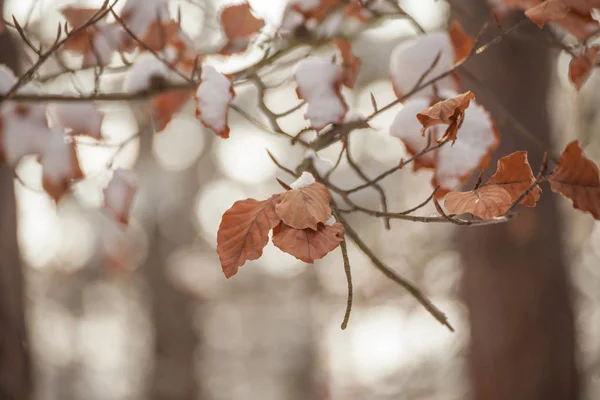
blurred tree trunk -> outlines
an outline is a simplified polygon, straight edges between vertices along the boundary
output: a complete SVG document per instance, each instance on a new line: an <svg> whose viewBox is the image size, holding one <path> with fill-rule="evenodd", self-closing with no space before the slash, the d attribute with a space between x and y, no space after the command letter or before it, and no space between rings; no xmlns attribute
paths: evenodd
<svg viewBox="0 0 600 400"><path fill-rule="evenodd" d="M575 359L575 330L569 278L561 245L561 227L557 212L556 198L548 191L535 209L520 209L518 218L507 224L457 231L457 240L464 263L463 294L470 313L471 335L469 363L473 397L478 400L571 400L579 398L579 382ZM463 86L474 91L478 99L496 118L502 141L497 157L518 150L528 150L530 163L535 170L539 169L542 153L507 124L502 124L502 115L494 104L501 104L543 143L551 143L547 105L552 67L549 51L540 38L542 33L532 25L518 31L520 36L528 35L528 40L508 38L469 62L465 67L491 90L485 92L463 76ZM493 21L485 0L461 0L453 3L463 11L455 13L471 34L478 32L485 20ZM495 159L489 168L494 169Z"/></svg>
<svg viewBox="0 0 600 400"><path fill-rule="evenodd" d="M168 174L155 160L152 153L152 129L142 129L140 155L138 172L142 179L142 192L140 198L146 208L144 223L149 240L147 257L141 271L149 291L151 320L154 331L154 369L149 381L149 399L158 400L196 400L200 399L195 366L195 358L198 341L193 322L194 299L175 286L167 271L167 258L177 248L176 244L168 239L159 227L159 212L169 194L176 193L181 194L185 200L179 203L174 215L167 217L188 219L178 222L179 232L186 236L183 240L191 243L195 235L189 217L192 213L193 205L193 196L196 192L197 184L195 168Z"/></svg>
<svg viewBox="0 0 600 400"><path fill-rule="evenodd" d="M13 400L25 400L30 397L31 389L31 375L25 319L24 302L24 279L21 267L17 238L16 205L15 201L13 171L3 163L0 167L0 399ZM5 64L16 71L18 66L18 57L16 44L7 32L0 35L0 64ZM0 0L0 10L3 10L4 2Z"/></svg>

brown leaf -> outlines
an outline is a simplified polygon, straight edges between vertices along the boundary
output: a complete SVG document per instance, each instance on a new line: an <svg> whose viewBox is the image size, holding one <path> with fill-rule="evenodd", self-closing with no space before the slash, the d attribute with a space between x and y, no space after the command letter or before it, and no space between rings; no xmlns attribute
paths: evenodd
<svg viewBox="0 0 600 400"><path fill-rule="evenodd" d="M260 202L254 199L248 199L235 202L231 208L224 213L217 235L217 251L225 277L229 278L237 273L239 267L249 260L256 260L262 255L262 251L268 242L268 232L279 224L280 218L275 211L275 207L281 195L275 195L268 199Z"/></svg>
<svg viewBox="0 0 600 400"><path fill-rule="evenodd" d="M152 107L154 114L156 132L161 131L166 127L173 117L190 98L192 94L186 90L180 91L173 91L157 96L152 99Z"/></svg>
<svg viewBox="0 0 600 400"><path fill-rule="evenodd" d="M473 48L474 44L473 38L468 35L464 30L461 24L455 19L450 25L448 32L451 41L454 49L455 60L459 61L467 57L471 52Z"/></svg>
<svg viewBox="0 0 600 400"><path fill-rule="evenodd" d="M470 101L476 97L470 90L453 98L443 100L433 105L427 109L417 114L417 118L423 126L422 133L424 135L427 128L440 124L448 124L445 134L438 140L438 143L449 141L455 142L458 130L463 123L465 110L469 107Z"/></svg>
<svg viewBox="0 0 600 400"><path fill-rule="evenodd" d="M42 154L41 161L43 166L42 183L43 188L54 201L58 202L69 190L73 181L83 179L84 175L80 167L78 156L74 142L64 143L64 148L60 149L60 152L56 153L56 149L50 149L55 153L50 155ZM61 157L58 161L56 157Z"/></svg>
<svg viewBox="0 0 600 400"><path fill-rule="evenodd" d="M296 229L288 226L282 223L273 229L273 244L285 252L307 263L314 263L315 260L320 259L339 246L344 237L344 229L341 223L337 222L330 226L323 224L319 224L317 230L305 229Z"/></svg>
<svg viewBox="0 0 600 400"><path fill-rule="evenodd" d="M490 219L505 214L512 204L512 198L508 191L501 187L494 185L480 187L476 190L465 192L451 192L446 195L444 203L445 207L451 212L455 214L460 214L469 213L482 219Z"/></svg>
<svg viewBox="0 0 600 400"><path fill-rule="evenodd" d="M511 196L511 201L515 201L536 181L530 165L527 159L527 152L523 151L519 151L513 153L498 160L496 173L487 181L486 185L495 185L504 188ZM541 195L541 189L536 186L520 203L533 208Z"/></svg>
<svg viewBox="0 0 600 400"><path fill-rule="evenodd" d="M581 148L578 141L573 141L567 146L558 162L557 166L549 178L552 191L559 193L572 201L574 208L591 213L595 219L600 219L600 178L598 166L586 157Z"/></svg>
<svg viewBox="0 0 600 400"><path fill-rule="evenodd" d="M79 53L80 54L87 54L91 51L92 47L93 38L97 31L93 25L84 30L71 35L66 41L63 46L63 49ZM78 29L93 17L98 10L98 9L67 6L60 9L61 14L63 15L71 27L72 30Z"/></svg>
<svg viewBox="0 0 600 400"><path fill-rule="evenodd" d="M345 39L341 38L337 38L333 40L334 45L339 49L342 56L343 82L345 86L349 88L353 88L357 79L360 68L361 62L360 58L356 57L352 52L351 46L350 42Z"/></svg>
<svg viewBox="0 0 600 400"><path fill-rule="evenodd" d="M589 77L597 63L600 46L592 46L584 51L582 54L572 59L569 65L569 78L577 90L579 90Z"/></svg>
<svg viewBox="0 0 600 400"><path fill-rule="evenodd" d="M293 228L300 229L304 229L309 228L313 230L317 230L318 223L325 223L331 216L331 211L329 204L331 200L331 196L327 188L321 183L316 182L302 188L288 191L281 194L281 202L275 206L275 210L277 214L285 224Z"/></svg>
<svg viewBox="0 0 600 400"><path fill-rule="evenodd" d="M224 8L220 16L221 24L228 41L221 51L221 54L231 54L245 51L250 41L251 37L255 35L264 25L264 20L255 17L251 12L250 4L246 2L240 4L232 5Z"/></svg>
<svg viewBox="0 0 600 400"><path fill-rule="evenodd" d="M117 169L108 185L104 190L104 207L113 217L116 220L123 224L128 224L130 209L133 203L139 185L136 174L132 170Z"/></svg>
<svg viewBox="0 0 600 400"><path fill-rule="evenodd" d="M542 27L546 24L551 21L559 20L567 16L569 9L562 1L552 0L542 2L538 5L527 10L525 14L530 20L540 27Z"/></svg>
<svg viewBox="0 0 600 400"><path fill-rule="evenodd" d="M181 28L178 22L173 20L164 20L158 19L153 21L152 21L142 39L143 42L146 46L154 51L160 51L170 44L177 48L177 45L180 40L179 37L181 33ZM131 49L137 47L139 45L136 41L132 41L129 43Z"/></svg>

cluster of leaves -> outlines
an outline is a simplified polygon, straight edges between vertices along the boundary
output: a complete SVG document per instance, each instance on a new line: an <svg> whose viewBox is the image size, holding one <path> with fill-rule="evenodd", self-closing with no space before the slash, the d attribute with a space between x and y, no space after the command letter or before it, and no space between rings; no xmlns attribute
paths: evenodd
<svg viewBox="0 0 600 400"><path fill-rule="evenodd" d="M551 189L571 199L574 207L600 218L600 178L597 166L584 155L577 141L570 144L559 159L546 161L535 176L524 152L516 152L498 160L497 171L484 183L480 179L473 191L457 191L473 173L487 168L501 138L490 115L470 91L462 93L457 71L466 60L484 51L510 32L502 30L499 38L480 46L486 25L474 40L456 20L445 30L426 32L414 22L421 33L396 45L390 56L389 77L396 99L381 108L372 95L373 112L366 116L351 116L342 88L353 88L360 74L361 60L353 54L350 38L383 16L409 17L395 0L289 0L281 22L266 39L264 57L254 65L229 75L211 63L211 56L224 57L243 52L265 32L265 22L254 15L248 1L223 7L218 16L224 41L210 52L201 51L181 28L180 18L171 16L167 0L126 0L120 14L114 11L115 2L96 9L68 6L61 10L67 23L60 27L55 43L45 52L31 43L16 20L12 26L39 58L19 79L4 65L0 69L0 157L14 168L24 156L35 155L43 167L43 188L58 202L84 174L80 169L76 143L84 135L102 144L103 114L92 101L148 98L156 131L162 131L189 100L194 100L196 118L222 139L230 137L229 112L233 110L273 133L284 135L307 149L305 159L292 174L299 179L266 200L245 199L237 202L223 215L217 237L217 251L226 278L233 276L246 261L258 259L272 234L273 245L309 264L341 246L350 287L349 265L343 236L347 234L359 245L360 239L343 218L342 213L358 211L386 219L399 218L423 222L443 222L470 225L505 221L518 204L534 207L541 195L540 183L549 182ZM537 25L556 23L577 40L577 45L562 47L573 56L568 74L574 86L579 90L596 66L600 47L587 43L600 26L591 14L600 2L593 0L492 0L499 23L508 8L520 8ZM351 156L349 142L352 131L369 128L372 118L401 104L388 133L403 142L410 158L370 180ZM260 75L261 67L268 65L299 45L330 46L336 56L310 56L297 61L293 74L299 105L279 115L271 111L264 101L267 88ZM43 102L45 92L33 79L41 65L59 49L81 56L81 69L94 67L96 86L91 94L61 93L57 101ZM433 194L418 207L402 212L388 212L385 192L378 182L412 162L414 170L431 169ZM132 171L116 170L105 190L105 206L116 221L126 225L138 183ZM317 152L339 141L343 144L339 159L344 157L365 183L349 190L338 189L328 178L339 164L320 159ZM233 104L236 94L234 86L242 81L253 83L259 91L259 107L269 121L270 129ZM101 71L110 66L116 54L127 60L121 93L98 94ZM368 187L376 188L382 200L382 212L354 205L349 195ZM277 119L301 109L308 124L296 137L282 130ZM447 324L445 317L415 288L401 278L392 278L406 287L440 322ZM420 217L409 215L433 200L440 216ZM396 277L363 243L360 248L388 277ZM349 208L338 208L330 193L337 193ZM308 142L301 134L313 130L316 138ZM444 197L445 212L438 201ZM475 217L459 218L464 213Z"/></svg>
<svg viewBox="0 0 600 400"><path fill-rule="evenodd" d="M329 191L324 185L316 181L310 173L304 172L298 180L291 184L286 192L273 195L269 199L261 201L250 199L238 201L224 213L218 232L217 241L217 250L226 278L236 274L239 267L249 260L256 260L262 255L262 251L268 242L271 229L274 246L309 264L321 258L336 248L344 238L344 228L333 216L329 205L331 198Z"/></svg>

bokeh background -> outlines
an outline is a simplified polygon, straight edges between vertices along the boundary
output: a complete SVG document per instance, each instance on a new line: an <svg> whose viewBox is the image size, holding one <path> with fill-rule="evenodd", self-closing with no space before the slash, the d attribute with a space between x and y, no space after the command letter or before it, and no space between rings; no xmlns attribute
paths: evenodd
<svg viewBox="0 0 600 400"><path fill-rule="evenodd" d="M18 212L18 240L26 278L26 314L32 356L35 400L223 399L302 400L466 399L471 393L468 377L469 312L460 289L465 267L456 239L466 228L392 221L392 230L386 231L381 220L353 214L349 219L362 236L390 267L422 288L448 316L456 330L453 334L436 322L411 296L376 270L353 243L348 243L355 285L354 306L348 330L339 329L346 304L346 282L339 250L309 266L269 245L260 260L247 263L233 279L225 280L216 253L216 233L222 214L234 201L248 197L265 198L281 189L274 178L289 182L291 178L279 171L266 154L266 148L291 169L305 157L301 148L259 129L236 113L230 113L231 139L222 141L196 121L191 103L161 132L154 132L146 101L131 104L113 103L101 104L107 115L102 129L108 144L84 143L79 146L81 164L88 178L75 186L74 195L56 206L41 189L40 167L34 159L23 161L17 172L22 181L15 183ZM566 200L558 200L562 228L559 233L575 312L578 364L582 377L583 399L600 398L600 226L588 215L574 212ZM580 137L590 158L600 161L598 99L600 77L593 76L578 95L567 81L568 56L555 52L545 86L554 148L558 153L569 140ZM353 49L363 62L356 89L344 93L353 113L370 113L372 92L381 106L394 99L387 71L389 53L397 43L417 33L407 20L395 19L371 28L353 42ZM392 167L406 154L402 143L387 133L396 111L390 111L373 120L373 129L352 134L352 154L371 176ZM111 176L105 165L111 161L114 167L134 168L142 181L129 228L121 231L101 211L102 189ZM60 18L59 7L69 4L99 6L102 1L5 0L4 14L25 22L42 41L51 42ZM226 1L212 0L171 1L174 15L180 7L183 27L194 39L199 49L209 49L221 38L216 16ZM392 210L405 210L430 194L430 172L403 170L382 181ZM312 51L306 47L289 56L290 61L268 71L266 81L279 88L270 92L267 102L277 113L298 104L290 74L293 62ZM447 2L429 0L406 0L399 3L427 30L444 29L451 11ZM94 78L90 72L65 76L47 83L47 91L89 90ZM284 0L250 0L257 14L275 24L283 11ZM260 120L264 120L256 106L256 91L252 85L236 86L236 103ZM210 60L226 71L236 71L261 56L259 50L244 55ZM341 187L351 187L361 182L344 160L332 178ZM292 134L306 126L301 111L282 120L282 127ZM378 192L368 189L355 194L356 202L377 210ZM106 91L120 91L123 73L107 73L102 82ZM321 158L335 160L340 150L337 145L320 153ZM140 136L118 151L111 143L118 143L139 132ZM41 73L51 73L61 68L51 59ZM503 137L514 133L499 123ZM77 57L65 56L66 63L77 64ZM421 214L434 214L435 210L426 207ZM484 246L473 240L471 247Z"/></svg>

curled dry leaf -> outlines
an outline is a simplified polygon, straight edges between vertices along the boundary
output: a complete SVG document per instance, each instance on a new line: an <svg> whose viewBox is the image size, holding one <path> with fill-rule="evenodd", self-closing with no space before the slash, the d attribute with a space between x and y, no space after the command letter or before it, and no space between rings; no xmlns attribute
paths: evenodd
<svg viewBox="0 0 600 400"><path fill-rule="evenodd" d="M113 217L116 220L123 224L128 224L130 209L139 185L136 174L132 170L117 169L108 185L104 190L104 207Z"/></svg>
<svg viewBox="0 0 600 400"><path fill-rule="evenodd" d="M599 170L596 164L586 157L581 148L578 141L573 141L566 148L560 158L557 166L550 176L549 180L552 191L559 193L572 201L574 208L591 213L595 219L600 219L600 179Z"/></svg>
<svg viewBox="0 0 600 400"><path fill-rule="evenodd" d="M43 188L55 201L59 201L68 191L71 185L72 181L82 179L84 176L81 170L74 141L66 142L64 132L58 129L52 131L45 143L40 156L40 161L43 171L42 180Z"/></svg>
<svg viewBox="0 0 600 400"><path fill-rule="evenodd" d="M446 99L436 103L427 109L417 114L417 118L423 126L422 133L424 135L427 128L440 124L447 124L448 126L443 136L437 140L439 142L450 141L455 142L457 137L457 133L464 120L465 110L469 107L470 103L475 97L471 91L458 95L452 98Z"/></svg>
<svg viewBox="0 0 600 400"><path fill-rule="evenodd" d="M513 203L535 182L535 178L528 160L526 151L519 151L513 153L498 160L496 173L487 181L486 185L495 185L504 188L511 196ZM521 202L521 204L532 207L535 206L541 194L541 190L538 186L531 190Z"/></svg>
<svg viewBox="0 0 600 400"><path fill-rule="evenodd" d="M220 18L222 28L227 39L227 42L221 50L221 54L231 54L245 51L251 39L264 25L264 20L255 17L251 12L251 8L247 1L240 4L231 5L224 8L221 13Z"/></svg>
<svg viewBox="0 0 600 400"><path fill-rule="evenodd" d="M331 200L331 196L327 188L321 183L315 182L303 187L285 192L281 196L281 201L276 205L275 210L277 214L285 224L293 228L300 229L309 228L316 231L319 223L325 223L331 216L331 211L329 204Z"/></svg>
<svg viewBox="0 0 600 400"><path fill-rule="evenodd" d="M578 91L588 79L597 63L600 50L600 46L591 46L578 56L572 59L569 65L569 79Z"/></svg>
<svg viewBox="0 0 600 400"><path fill-rule="evenodd" d="M341 85L344 79L344 75L342 69L327 59L315 58L308 58L299 62L296 68L295 79L298 86L296 91L299 98L306 100L307 106L307 110L304 117L309 120L311 125L314 129L319 130L332 123L341 123L343 120L348 108L341 94Z"/></svg>
<svg viewBox="0 0 600 400"><path fill-rule="evenodd" d="M578 40L584 40L597 31L599 27L598 22L591 15L592 9L600 7L600 0L530 0L528 1L517 2L514 6L524 10L528 18L541 27L550 22L555 21Z"/></svg>
<svg viewBox="0 0 600 400"><path fill-rule="evenodd" d="M223 138L228 138L230 130L227 121L229 106L235 94L233 89L231 77L217 72L215 68L209 65L202 66L201 81L196 91L195 99L196 101L196 116L201 122L205 126L213 130L218 135Z"/></svg>
<svg viewBox="0 0 600 400"><path fill-rule="evenodd" d="M344 237L344 229L342 223L336 222L331 225L319 224L317 230L307 229L296 229L281 223L273 229L273 244L283 251L307 263L314 263L315 260L320 259L339 246Z"/></svg>
<svg viewBox="0 0 600 400"><path fill-rule="evenodd" d="M231 277L237 273L239 267L249 260L256 260L262 255L262 251L268 242L269 231L279 224L280 218L275 211L276 204L280 201L280 195L275 195L264 201L249 199L238 201L228 210L224 214L217 235L217 250L223 271L227 278Z"/></svg>
<svg viewBox="0 0 600 400"><path fill-rule="evenodd" d="M485 169L489 164L491 152L499 145L499 136L491 118L485 109L473 101L470 107L466 109L463 123L457 141L451 146L447 144L435 150L427 152L416 159L414 168L431 168L435 170L432 185L441 187L436 193L436 197L441 198L449 191L458 189L461 183L465 181L475 169ZM443 125L438 125L427 128L425 137L420 134L421 127L414 115L428 105L430 100L423 98L415 98L405 102L403 107L398 113L390 129L390 134L401 139L413 157L428 145L427 136L431 136L431 146L434 140L441 138L444 132ZM443 96L447 98L454 97L457 93L441 92Z"/></svg>
<svg viewBox="0 0 600 400"><path fill-rule="evenodd" d="M334 45L338 48L342 56L343 85L349 88L353 88L357 78L361 64L361 60L352 53L351 44L350 42L342 38L337 38L333 40Z"/></svg>
<svg viewBox="0 0 600 400"><path fill-rule="evenodd" d="M512 198L508 191L499 186L491 185L481 187L475 190L466 192L451 192L446 195L444 205L451 213L461 215L459 214L469 213L482 219L489 219L504 215L512 205Z"/></svg>

